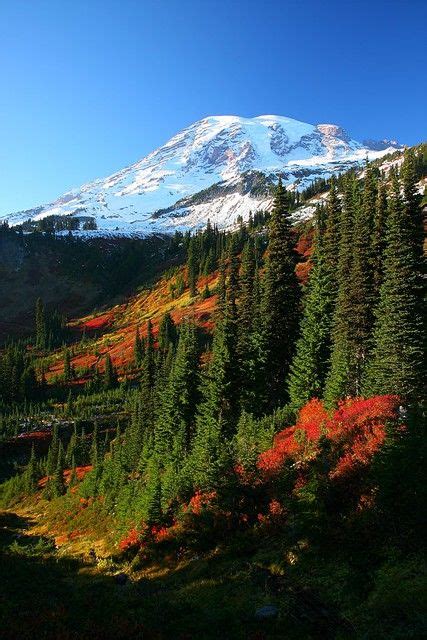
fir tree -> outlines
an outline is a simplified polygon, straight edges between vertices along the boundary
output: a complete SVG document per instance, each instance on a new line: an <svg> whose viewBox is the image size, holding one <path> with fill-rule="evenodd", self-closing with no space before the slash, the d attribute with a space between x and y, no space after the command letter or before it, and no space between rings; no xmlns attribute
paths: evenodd
<svg viewBox="0 0 427 640"><path fill-rule="evenodd" d="M146 345L143 363L143 372L142 387L146 392L150 393L154 386L155 380L155 356L154 339L151 320L147 320L147 330Z"/></svg>
<svg viewBox="0 0 427 640"><path fill-rule="evenodd" d="M290 404L294 410L298 410L313 397L322 397L329 364L331 345L331 327L334 304L335 278L331 276L328 254L325 247L326 236L325 229L324 212L318 208L314 250L312 258L313 264L304 298L304 304L300 330L300 336L296 345L296 352L292 362L288 384L289 388Z"/></svg>
<svg viewBox="0 0 427 640"><path fill-rule="evenodd" d="M341 219L342 215L340 198L339 198L336 179L332 176L325 212L319 212L316 214L324 220L324 236L322 240L325 266L330 281L331 293L334 299L336 297L338 286L337 268L338 254L338 250L340 241Z"/></svg>
<svg viewBox="0 0 427 640"><path fill-rule="evenodd" d="M71 488L77 485L78 481L76 465L76 463L74 455L72 456L71 465L71 471L69 481L69 487Z"/></svg>
<svg viewBox="0 0 427 640"><path fill-rule="evenodd" d="M167 385L161 400L161 407L156 427L155 444L159 458L162 462L171 457L175 441L179 444L179 448L175 447L175 452L179 457L178 463L183 463L183 458L188 450L192 433L197 397L198 375L198 355L196 327L194 323L186 321L181 325L176 355L171 369Z"/></svg>
<svg viewBox="0 0 427 640"><path fill-rule="evenodd" d="M99 459L98 452L98 423L95 419L92 435L90 454L90 462L93 467L97 467Z"/></svg>
<svg viewBox="0 0 427 640"><path fill-rule="evenodd" d="M143 343L141 339L139 331L139 327L137 327L135 335L134 348L134 361L136 366L140 366L143 360L144 354L144 348Z"/></svg>
<svg viewBox="0 0 427 640"><path fill-rule="evenodd" d="M197 287L198 265L198 259L196 253L195 242L195 238L191 238L189 244L188 249L187 268L188 280L188 284L190 292L190 296L193 297L197 295Z"/></svg>
<svg viewBox="0 0 427 640"><path fill-rule="evenodd" d="M375 214L374 227L372 241L373 269L373 294L374 300L378 299L379 292L382 281L383 271L383 261L385 245L386 229L387 199L387 194L386 187L383 181L378 181L378 187L375 208Z"/></svg>
<svg viewBox="0 0 427 640"><path fill-rule="evenodd" d="M64 450L61 441L58 448L58 454L57 463L54 475L51 482L52 490L52 497L59 497L65 493L66 489L64 478L65 461Z"/></svg>
<svg viewBox="0 0 427 640"><path fill-rule="evenodd" d="M37 462L35 453L34 444L33 444L31 449L31 453L29 462L27 466L26 473L26 491L31 494L37 490L38 472Z"/></svg>
<svg viewBox="0 0 427 640"><path fill-rule="evenodd" d="M58 427L55 423L52 433L52 438L49 449L47 459L47 475L52 476L57 466L58 458L59 444Z"/></svg>
<svg viewBox="0 0 427 640"><path fill-rule="evenodd" d="M354 390L352 386L352 371L354 367L354 357L352 349L352 311L349 285L353 263L353 227L356 213L356 209L359 204L357 185L354 175L350 174L347 178L344 190L344 199L341 220L341 230L338 261L338 291L333 320L331 362L325 386L325 400L330 407L339 399L351 394Z"/></svg>
<svg viewBox="0 0 427 640"><path fill-rule="evenodd" d="M36 302L35 320L36 326L36 347L40 349L45 349L47 345L47 339L48 339L46 322L44 305L42 300L39 297Z"/></svg>
<svg viewBox="0 0 427 640"><path fill-rule="evenodd" d="M162 519L162 505L161 507L162 495L161 480L159 466L156 458L153 456L149 463L147 471L148 476L145 491L145 499L146 503L145 510L145 519L148 525L155 525L160 523Z"/></svg>
<svg viewBox="0 0 427 640"><path fill-rule="evenodd" d="M364 392L369 395L395 393L409 402L419 398L422 392L423 368L423 350L422 311L419 292L419 260L420 250L414 239L419 235L414 233L412 208L402 201L399 179L394 174L387 219L386 247L384 253L383 281L380 290L380 298L376 313L373 354L365 377ZM407 193L411 190L407 184Z"/></svg>
<svg viewBox="0 0 427 640"><path fill-rule="evenodd" d="M70 353L68 349L65 349L64 356L64 378L65 382L69 382L72 378L72 373L71 358Z"/></svg>
<svg viewBox="0 0 427 640"><path fill-rule="evenodd" d="M295 271L296 261L288 209L288 201L286 192L279 180L269 227L269 236L268 253L264 281L264 291L262 307L262 316L266 355L265 383L267 403L270 408L278 406L286 399L285 384L293 353L298 322L299 302L299 287Z"/></svg>
<svg viewBox="0 0 427 640"><path fill-rule="evenodd" d="M175 345L177 337L176 326L170 314L171 313L165 313L162 318L159 324L158 341L159 348L163 351L167 351L170 344Z"/></svg>
<svg viewBox="0 0 427 640"><path fill-rule="evenodd" d="M112 363L111 356L107 353L105 360L105 368L103 380L104 387L108 390L116 387L118 382L117 375L116 371Z"/></svg>

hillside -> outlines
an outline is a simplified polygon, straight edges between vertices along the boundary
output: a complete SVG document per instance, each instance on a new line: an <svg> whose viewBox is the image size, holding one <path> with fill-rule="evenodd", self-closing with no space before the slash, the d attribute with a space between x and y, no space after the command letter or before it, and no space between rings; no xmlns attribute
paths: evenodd
<svg viewBox="0 0 427 640"><path fill-rule="evenodd" d="M32 638L35 630L46 638L85 638L90 627L95 638L188 638L378 640L424 637L426 572L423 459L425 455L422 264L425 161L425 145L381 161L311 185L302 202L279 181L271 211L257 212L228 232L208 223L203 231L123 244L95 244L3 229L5 238L30 242L32 254L60 246L61 277L72 268L120 298L101 296L99 308L72 314L66 322L55 308L38 299L32 330L21 340L7 339L0 354L0 498L2 527L0 622L11 637ZM93 248L93 270L81 268ZM98 279L97 264L106 249ZM128 247L135 251L126 263Z"/></svg>

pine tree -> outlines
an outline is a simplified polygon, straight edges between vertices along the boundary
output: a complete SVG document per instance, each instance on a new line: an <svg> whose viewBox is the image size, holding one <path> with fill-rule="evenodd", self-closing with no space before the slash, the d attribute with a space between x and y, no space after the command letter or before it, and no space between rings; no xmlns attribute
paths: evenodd
<svg viewBox="0 0 427 640"><path fill-rule="evenodd" d="M300 336L297 342L295 355L292 363L288 382L289 388L290 404L294 410L298 410L313 397L322 397L329 364L331 347L331 329L336 283L336 276L332 276L325 244L327 237L327 226L325 231L325 213L319 208L316 217L316 232L312 260L313 264L304 298L304 304L300 330Z"/></svg>
<svg viewBox="0 0 427 640"><path fill-rule="evenodd" d="M71 461L71 471L69 481L69 487L71 488L77 485L78 481L76 465L76 463L74 455L73 454Z"/></svg>
<svg viewBox="0 0 427 640"><path fill-rule="evenodd" d="M218 314L221 315L224 313L226 300L226 275L227 271L225 259L223 254L220 259L219 268L219 278L217 288L217 293L218 297L217 306Z"/></svg>
<svg viewBox="0 0 427 640"><path fill-rule="evenodd" d="M159 524L162 519L162 508L161 504L162 500L162 492L160 472L157 459L153 456L148 464L147 475L148 473L147 483L145 489L145 500L146 504L145 509L145 519L148 525L152 525Z"/></svg>
<svg viewBox="0 0 427 640"><path fill-rule="evenodd" d="M65 461L67 467L70 467L73 459L75 457L77 449L77 435L76 424L74 424L74 428L69 441L66 452Z"/></svg>
<svg viewBox="0 0 427 640"><path fill-rule="evenodd" d="M204 300L208 299L211 295L211 292L208 284L206 281L205 287L202 293L202 299Z"/></svg>
<svg viewBox="0 0 427 640"><path fill-rule="evenodd" d="M335 298L337 293L338 285L337 271L338 251L340 241L341 221L342 214L341 205L336 182L336 178L332 177L325 212L318 212L318 216L324 220L324 237L322 241L325 266L330 282L332 296Z"/></svg>
<svg viewBox="0 0 427 640"><path fill-rule="evenodd" d="M240 417L235 438L235 455L237 463L242 466L245 471L255 471L259 453L259 425L252 415L243 411Z"/></svg>
<svg viewBox="0 0 427 640"><path fill-rule="evenodd" d="M403 205L405 212L406 219L409 225L409 238L416 261L415 268L419 277L424 273L424 254L423 250L424 236L424 228L423 213L420 206L421 202L421 197L418 191L415 154L413 149L407 147L404 154L404 161L402 165L401 176L403 191ZM422 298L422 288L420 282L419 292Z"/></svg>
<svg viewBox="0 0 427 640"><path fill-rule="evenodd" d="M69 382L72 378L72 374L71 359L70 353L68 349L65 349L64 356L64 378L65 382Z"/></svg>
<svg viewBox="0 0 427 640"><path fill-rule="evenodd" d="M167 351L170 344L175 345L177 337L176 326L170 314L171 313L165 313L162 318L159 324L158 341L159 348L163 351Z"/></svg>
<svg viewBox="0 0 427 640"><path fill-rule="evenodd" d="M226 289L226 293L227 309L230 321L237 323L237 299L239 296L239 274L240 262L239 260L237 243L234 241L231 246L230 249L229 272L228 285Z"/></svg>
<svg viewBox="0 0 427 640"><path fill-rule="evenodd" d="M47 345L47 338L48 340L44 305L42 300L39 297L36 302L35 320L36 326L36 347L40 349L45 349Z"/></svg>
<svg viewBox="0 0 427 640"><path fill-rule="evenodd" d="M352 245L353 253L349 280L347 284L350 307L348 321L348 339L350 343L352 366L348 382L348 386L351 391L351 395L359 396L361 391L361 382L371 346L371 337L373 324L374 290L374 258L372 241L377 193L377 184L373 169L370 165L366 163L363 195L360 203L356 201L354 220L353 241Z"/></svg>
<svg viewBox="0 0 427 640"><path fill-rule="evenodd" d="M116 370L113 366L111 358L109 354L107 354L105 360L105 368L103 380L104 387L108 390L116 387L118 382Z"/></svg>
<svg viewBox="0 0 427 640"><path fill-rule="evenodd" d="M59 497L65 493L66 489L64 478L65 461L64 450L61 441L59 444L58 453L57 464L54 475L52 479L52 497Z"/></svg>
<svg viewBox="0 0 427 640"><path fill-rule="evenodd" d="M197 294L197 279L199 267L195 244L197 239L191 238L189 243L188 250L187 264L188 282L191 297L195 297Z"/></svg>
<svg viewBox="0 0 427 640"><path fill-rule="evenodd" d="M266 398L270 409L278 406L286 399L285 382L288 375L294 348L298 322L299 304L299 287L295 271L296 261L288 209L288 201L286 192L279 180L269 227L269 240L264 281L264 292L262 306L262 315L267 365L265 371Z"/></svg>
<svg viewBox="0 0 427 640"><path fill-rule="evenodd" d="M65 414L68 416L72 416L74 411L73 394L72 396L71 388L68 394L67 401L65 408Z"/></svg>
<svg viewBox="0 0 427 640"><path fill-rule="evenodd" d="M201 393L202 400L198 407L196 419L196 428L190 462L192 466L191 473L198 486L211 486L220 481L224 460L224 455L229 446L224 443L230 442L235 432L239 415L240 375L239 364L237 356L237 329L236 324L234 298L233 294L227 296L225 307L217 313L217 321L214 333L211 356L207 367L202 377Z"/></svg>
<svg viewBox="0 0 427 640"><path fill-rule="evenodd" d="M384 253L383 281L380 290L380 298L376 313L376 320L374 332L374 346L371 360L365 378L364 393L369 395L394 393L409 401L417 400L422 393L423 367L423 344L422 309L419 290L420 286L419 258L420 250L415 239L420 243L422 239L414 231L413 217L414 213L408 201L402 202L399 180L396 174L392 176L392 191L389 201L387 224L386 247ZM411 190L407 183L405 192L410 194Z"/></svg>
<svg viewBox="0 0 427 640"><path fill-rule="evenodd" d="M156 426L155 439L155 445L159 460L163 462L170 458L174 447L174 442L180 446L180 452L175 445L175 453L180 458L177 462L181 464L188 450L194 425L194 418L198 393L198 353L196 328L193 322L187 321L181 324L176 354L165 390L161 399L161 406Z"/></svg>
<svg viewBox="0 0 427 640"><path fill-rule="evenodd" d="M353 229L357 206L359 206L358 188L354 175L350 174L346 178L344 189L344 199L341 220L341 230L338 261L338 290L333 319L332 338L331 364L327 377L325 388L325 401L330 407L338 400L348 395L353 395L354 389L351 383L352 379L352 370L354 363L351 340L352 323L351 316L352 311L349 285L353 263Z"/></svg>
<svg viewBox="0 0 427 640"><path fill-rule="evenodd" d="M31 449L31 453L29 462L27 466L26 473L26 491L31 494L37 490L38 470L37 466L37 462L35 454L34 443Z"/></svg>
<svg viewBox="0 0 427 640"><path fill-rule="evenodd" d="M52 438L49 449L47 459L47 475L51 477L54 473L57 466L58 458L59 444L58 427L55 423L52 433Z"/></svg>
<svg viewBox="0 0 427 640"><path fill-rule="evenodd" d="M154 386L155 380L155 356L154 339L151 320L147 320L147 330L146 345L142 369L143 371L142 387L146 392L150 393Z"/></svg>
<svg viewBox="0 0 427 640"><path fill-rule="evenodd" d="M143 360L144 354L144 348L143 343L141 339L139 331L139 327L137 327L135 335L134 348L134 361L136 366L140 366Z"/></svg>
<svg viewBox="0 0 427 640"><path fill-rule="evenodd" d="M240 282L239 319L239 343L242 351L244 348L244 343L247 337L250 333L252 329L254 316L254 284L256 265L253 238L250 237L244 246L242 254L242 268Z"/></svg>
<svg viewBox="0 0 427 640"><path fill-rule="evenodd" d="M98 464L99 459L98 452L98 423L95 419L92 435L90 454L90 462L93 467L96 468Z"/></svg>
<svg viewBox="0 0 427 640"><path fill-rule="evenodd" d="M372 241L373 267L373 294L374 300L378 299L379 292L382 281L383 271L383 259L385 246L386 226L387 202L387 194L386 187L383 181L379 181L378 186L377 197L375 207L375 214L374 227Z"/></svg>
<svg viewBox="0 0 427 640"><path fill-rule="evenodd" d="M255 246L252 238L249 238L243 249L242 258L242 269L240 281L240 294L238 312L238 325L237 348L238 363L240 371L240 407L251 414L258 415L262 413L265 405L262 397L265 360L264 345L260 309L260 288L259 271L256 261Z"/></svg>

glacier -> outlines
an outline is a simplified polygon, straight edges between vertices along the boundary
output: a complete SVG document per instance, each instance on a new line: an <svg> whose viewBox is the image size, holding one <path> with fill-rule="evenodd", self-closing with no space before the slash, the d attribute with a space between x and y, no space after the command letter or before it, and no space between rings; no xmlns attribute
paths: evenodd
<svg viewBox="0 0 427 640"><path fill-rule="evenodd" d="M272 115L244 118L237 116L210 116L194 123L174 136L169 141L140 160L106 178L95 180L65 194L50 203L41 205L29 210L3 215L0 219L8 221L10 225L17 225L29 220L38 220L51 216L71 216L78 219L94 219L97 231L77 231L83 235L142 235L199 229L205 226L208 219L221 228L231 228L240 216L246 220L250 211L270 209L272 202L271 190L252 190L250 177L262 172L273 184L279 175L287 186L302 189L319 176L325 178L363 163L366 158L372 160L400 148L397 142L358 142L350 137L344 129L334 124L311 125L288 117Z"/></svg>

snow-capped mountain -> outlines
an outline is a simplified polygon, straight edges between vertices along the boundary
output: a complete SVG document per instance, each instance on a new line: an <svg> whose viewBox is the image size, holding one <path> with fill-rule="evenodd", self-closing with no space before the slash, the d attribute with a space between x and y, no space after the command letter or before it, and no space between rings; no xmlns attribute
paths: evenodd
<svg viewBox="0 0 427 640"><path fill-rule="evenodd" d="M33 209L4 216L13 226L29 219L38 220L51 216L72 216L84 223L94 219L99 233L143 234L205 227L208 217L215 224L223 228L233 225L239 215L246 219L250 212L271 207L271 186L280 174L285 184L302 188L318 177L327 177L364 161L367 155L372 160L400 147L396 142L385 141L360 143L352 139L341 127L331 124L312 125L282 116L265 115L249 119L235 116L214 116L203 119L182 130L165 144L138 162L104 179L98 179L63 195L53 202Z"/></svg>

